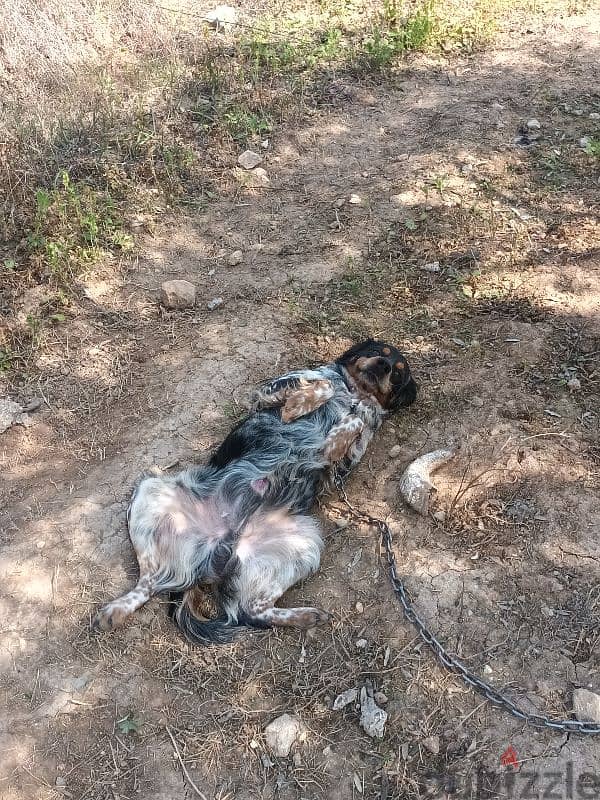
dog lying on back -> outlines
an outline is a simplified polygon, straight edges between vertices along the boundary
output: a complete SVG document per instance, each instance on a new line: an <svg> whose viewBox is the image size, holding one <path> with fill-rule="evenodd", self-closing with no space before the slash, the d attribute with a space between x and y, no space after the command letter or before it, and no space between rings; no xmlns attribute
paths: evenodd
<svg viewBox="0 0 600 800"><path fill-rule="evenodd" d="M292 372L261 388L254 397L253 412L230 433L206 465L193 467L175 475L146 474L136 484L127 512L129 532L141 574L134 589L99 609L93 624L102 631L115 628L153 596L165 592L181 593L174 619L187 638L199 644L230 641L245 627L291 626L306 629L329 620L328 613L315 607L278 608L274 605L287 589L317 571L323 544L318 520L307 515L320 491L328 485L333 467L343 479L359 461L386 415L415 401L417 389L406 360L395 347L372 339L352 347L334 362L314 369ZM199 588L211 590L220 613L216 619L202 619L194 610L194 595Z"/></svg>

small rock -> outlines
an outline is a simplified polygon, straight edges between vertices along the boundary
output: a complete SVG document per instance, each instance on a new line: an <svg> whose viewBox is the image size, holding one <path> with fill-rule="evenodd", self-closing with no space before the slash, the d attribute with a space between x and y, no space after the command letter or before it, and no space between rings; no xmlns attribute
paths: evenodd
<svg viewBox="0 0 600 800"><path fill-rule="evenodd" d="M387 713L376 704L374 697L373 688L371 682L367 681L361 690L360 697L361 712L360 723L365 732L372 738L383 738L385 726L388 717Z"/></svg>
<svg viewBox="0 0 600 800"><path fill-rule="evenodd" d="M229 266L237 266L243 262L243 254L242 250L236 250L229 255L228 261Z"/></svg>
<svg viewBox="0 0 600 800"><path fill-rule="evenodd" d="M355 205L359 205L363 202L362 201L361 197L357 194L351 194L348 201L351 204Z"/></svg>
<svg viewBox="0 0 600 800"><path fill-rule="evenodd" d="M251 170L258 166L263 160L263 156L251 150L245 150L238 158L238 165L247 170Z"/></svg>
<svg viewBox="0 0 600 800"><path fill-rule="evenodd" d="M537 130L541 129L541 125L539 121L537 119L533 118L527 121L527 128L531 130Z"/></svg>
<svg viewBox="0 0 600 800"><path fill-rule="evenodd" d="M446 512L442 510L438 510L432 514L432 516L437 522L444 523L446 520Z"/></svg>
<svg viewBox="0 0 600 800"><path fill-rule="evenodd" d="M359 601L355 605L355 609L357 613L362 614L364 611L364 607L363 603Z"/></svg>
<svg viewBox="0 0 600 800"><path fill-rule="evenodd" d="M397 458L401 455L402 451L402 447L398 444L396 444L390 449L389 454L391 458Z"/></svg>
<svg viewBox="0 0 600 800"><path fill-rule="evenodd" d="M600 723L600 695L583 688L574 689L573 696L573 705L575 714L578 720L586 722Z"/></svg>
<svg viewBox="0 0 600 800"><path fill-rule="evenodd" d="M591 140L589 136L585 136L579 139L579 146L584 149L587 149L589 144Z"/></svg>
<svg viewBox="0 0 600 800"><path fill-rule="evenodd" d="M378 691L374 693L374 699L377 704L381 705L385 705L388 703L388 699L387 695L383 692L382 691Z"/></svg>
<svg viewBox="0 0 600 800"><path fill-rule="evenodd" d="M36 548L39 550L43 550L46 545L46 544L45 540L40 540L36 542Z"/></svg>
<svg viewBox="0 0 600 800"><path fill-rule="evenodd" d="M66 779L62 776L58 776L55 781L55 785L58 787L64 787L68 784L67 783Z"/></svg>
<svg viewBox="0 0 600 800"><path fill-rule="evenodd" d="M225 25L233 25L237 20L237 13L236 9L228 5L218 5L204 16L203 20L213 27L218 28Z"/></svg>
<svg viewBox="0 0 600 800"><path fill-rule="evenodd" d="M358 692L356 688L351 688L346 690L337 696L333 704L333 710L337 711L343 709L348 705L355 702L358 696Z"/></svg>
<svg viewBox="0 0 600 800"><path fill-rule="evenodd" d="M348 519L342 518L338 518L335 523L337 528L341 530L341 529L345 529L350 524Z"/></svg>
<svg viewBox="0 0 600 800"><path fill-rule="evenodd" d="M423 747L431 753L435 755L439 754L440 750L440 738L437 734L426 738L422 741Z"/></svg>
<svg viewBox="0 0 600 800"><path fill-rule="evenodd" d="M271 183L267 172L263 167L257 167L253 170L252 174L254 181L257 186L267 186Z"/></svg>
<svg viewBox="0 0 600 800"><path fill-rule="evenodd" d="M24 411L28 413L38 410L42 406L44 402L42 398L34 398L24 407Z"/></svg>
<svg viewBox="0 0 600 800"><path fill-rule="evenodd" d="M342 208L345 203L345 198L339 198L334 202L334 207L338 209Z"/></svg>
<svg viewBox="0 0 600 800"><path fill-rule="evenodd" d="M166 308L174 310L180 310L193 307L196 300L196 290L194 285L190 282L186 280L170 280L163 282L161 287L160 298L162 305Z"/></svg>
<svg viewBox="0 0 600 800"><path fill-rule="evenodd" d="M301 736L304 732L304 726L298 717L286 713L277 718L267 725L265 729L265 738L268 746L275 756L280 757L287 757L293 745Z"/></svg>
<svg viewBox="0 0 600 800"><path fill-rule="evenodd" d="M438 261L433 261L435 262L431 262L421 265L420 270L432 273L440 273L440 265Z"/></svg>
<svg viewBox="0 0 600 800"><path fill-rule="evenodd" d="M484 405L484 400L481 398L477 396L473 396L471 399L471 405L477 408L482 408Z"/></svg>
<svg viewBox="0 0 600 800"><path fill-rule="evenodd" d="M489 664L485 664L483 668L483 674L486 675L491 675L493 672L493 670Z"/></svg>
<svg viewBox="0 0 600 800"><path fill-rule="evenodd" d="M581 389L581 383L579 379L575 377L572 377L567 383L567 387L573 391L577 391Z"/></svg>
<svg viewBox="0 0 600 800"><path fill-rule="evenodd" d="M213 311L222 305L223 305L224 301L222 297L217 297L212 299L207 303L207 307L209 311Z"/></svg>
<svg viewBox="0 0 600 800"><path fill-rule="evenodd" d="M362 638L357 640L356 639L355 645L357 649L363 650L367 648L368 644L368 643L367 639Z"/></svg>
<svg viewBox="0 0 600 800"><path fill-rule="evenodd" d="M591 112L589 115L589 118L593 120L600 120L600 113L595 112Z"/></svg>
<svg viewBox="0 0 600 800"><path fill-rule="evenodd" d="M2 433L14 424L20 424L27 427L31 422L24 410L18 403L8 399L0 399L0 433Z"/></svg>

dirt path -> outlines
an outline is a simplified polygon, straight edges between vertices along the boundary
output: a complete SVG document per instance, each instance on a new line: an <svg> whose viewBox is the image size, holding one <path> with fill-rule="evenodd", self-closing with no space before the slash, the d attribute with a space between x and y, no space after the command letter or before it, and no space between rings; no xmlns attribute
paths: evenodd
<svg viewBox="0 0 600 800"><path fill-rule="evenodd" d="M337 502L323 508L329 546L319 575L292 593L333 611L333 626L307 635L271 632L223 649L192 650L178 638L161 603L153 602L122 632L92 637L87 624L96 604L131 584L136 572L124 525L125 501L135 476L147 466L200 459L226 432L251 386L289 366L335 355L353 338L368 332L390 337L407 351L423 390L417 406L388 425L349 485L357 504L388 519L396 536L398 557L419 611L454 652L533 711L568 716L575 687L598 689L600 454L599 422L600 260L598 161L584 154L578 139L598 131L600 60L597 14L543 20L530 32L518 27L498 48L456 64L415 60L395 89L336 83L337 106L317 113L307 127L276 137L266 159L271 188L242 191L216 202L196 218L172 220L144 243L139 260L94 276L71 327L71 340L50 343L39 384L25 389L48 399L28 429L13 427L0 438L3 483L0 652L2 700L0 794L1 798L182 798L195 796L181 773L166 727L172 731L192 778L208 798L397 798L445 791L510 793L499 757L510 743L527 769L540 771L536 792L558 771L565 786L572 761L577 797L591 797L600 742L529 730L491 708L437 666L415 640L391 595L373 531L352 525L337 529ZM395 483L403 467L415 454L460 441L461 456L439 476L435 519L419 520L400 506ZM387 735L378 743L362 734L355 710L331 711L334 696L368 678L387 696ZM283 711L297 713L308 728L306 739L288 759L271 758L262 736L266 723ZM191 279L199 287L199 306L192 314L159 313L154 289L169 276ZM529 149L515 146L520 124L539 119L539 138ZM227 254L242 248L243 264L227 267ZM205 304L217 295L225 304L210 313ZM440 271L420 269L436 261Z"/></svg>

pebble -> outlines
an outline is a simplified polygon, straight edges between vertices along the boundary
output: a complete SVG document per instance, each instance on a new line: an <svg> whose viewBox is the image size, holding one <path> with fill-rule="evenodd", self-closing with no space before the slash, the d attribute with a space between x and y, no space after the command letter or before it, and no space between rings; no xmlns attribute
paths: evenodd
<svg viewBox="0 0 600 800"><path fill-rule="evenodd" d="M576 391L581 389L581 383L579 379L575 377L572 377L567 383L567 387L573 391Z"/></svg>
<svg viewBox="0 0 600 800"><path fill-rule="evenodd" d="M489 664L485 664L483 668L483 674L486 675L491 675L493 672L493 670Z"/></svg>
<svg viewBox="0 0 600 800"><path fill-rule="evenodd" d="M574 689L573 696L573 705L576 716L578 720L596 723L600 723L600 695L583 688Z"/></svg>
<svg viewBox="0 0 600 800"><path fill-rule="evenodd" d="M398 444L396 444L390 449L389 454L391 458L397 458L401 455L402 451L402 447Z"/></svg>
<svg viewBox="0 0 600 800"><path fill-rule="evenodd" d="M160 301L165 308L175 310L180 310L193 307L196 300L196 290L194 285L190 282L186 280L170 280L162 283L160 294Z"/></svg>
<svg viewBox="0 0 600 800"><path fill-rule="evenodd" d="M362 201L361 197L357 194L351 194L348 201L351 204L356 205L360 205Z"/></svg>
<svg viewBox="0 0 600 800"><path fill-rule="evenodd" d="M593 120L600 120L600 113L594 112L593 112L589 114L589 118Z"/></svg>
<svg viewBox="0 0 600 800"><path fill-rule="evenodd" d="M537 119L533 118L527 121L527 128L531 130L537 130L541 129L541 125L539 121Z"/></svg>
<svg viewBox="0 0 600 800"><path fill-rule="evenodd" d="M585 136L579 139L579 146L584 149L588 149L587 148L590 143L590 137Z"/></svg>
<svg viewBox="0 0 600 800"><path fill-rule="evenodd" d="M333 710L337 711L343 709L348 705L355 702L358 697L358 692L356 688L351 688L346 690L337 696L333 704Z"/></svg>
<svg viewBox="0 0 600 800"><path fill-rule="evenodd" d="M426 738L422 741L423 747L431 753L435 755L439 754L440 750L440 738L437 734Z"/></svg>
<svg viewBox="0 0 600 800"><path fill-rule="evenodd" d="M258 166L263 160L263 156L251 150L245 150L238 158L238 165L247 170L251 170Z"/></svg>
<svg viewBox="0 0 600 800"><path fill-rule="evenodd" d="M370 681L366 681L365 686L361 689L360 698L361 709L360 724L364 731L372 738L383 739L385 726L388 716L387 712L380 708L376 703L374 698L373 689Z"/></svg>
<svg viewBox="0 0 600 800"><path fill-rule="evenodd" d="M252 174L256 184L260 186L267 186L271 183L267 172L263 167L257 167L253 170Z"/></svg>
<svg viewBox="0 0 600 800"><path fill-rule="evenodd" d="M229 266L237 266L243 262L243 252L240 250L236 250L229 255L228 261Z"/></svg>
<svg viewBox="0 0 600 800"><path fill-rule="evenodd" d="M265 729L265 738L267 745L274 755L278 757L285 757L289 755L292 747L304 732L304 726L298 717L286 713L277 718L267 725Z"/></svg>
<svg viewBox="0 0 600 800"><path fill-rule="evenodd" d="M36 542L36 548L39 550L45 549L44 548L46 544L47 543L43 540L40 540Z"/></svg>
<svg viewBox="0 0 600 800"><path fill-rule="evenodd" d="M383 692L381 691L377 691L374 695L374 699L376 703L380 705L384 705L388 703L388 699L387 695Z"/></svg>
<svg viewBox="0 0 600 800"><path fill-rule="evenodd" d="M420 270L432 273L440 273L440 265L438 261L434 261L421 265Z"/></svg>
<svg viewBox="0 0 600 800"><path fill-rule="evenodd" d="M348 519L342 518L338 518L335 523L337 528L341 530L342 529L346 528L350 524Z"/></svg>
<svg viewBox="0 0 600 800"><path fill-rule="evenodd" d="M27 426L30 422L29 418L22 407L17 403L8 399L0 399L0 433L2 433L14 424L21 424Z"/></svg>
<svg viewBox="0 0 600 800"><path fill-rule="evenodd" d="M482 408L484 405L484 400L477 396L475 396L471 398L471 405L477 408Z"/></svg>
<svg viewBox="0 0 600 800"><path fill-rule="evenodd" d="M367 640L363 638L360 639L359 639L355 642L355 646L359 649L363 650L367 648L368 644Z"/></svg>
<svg viewBox="0 0 600 800"><path fill-rule="evenodd" d="M364 611L364 607L363 603L359 601L355 605L355 609L358 614L362 614Z"/></svg>
<svg viewBox="0 0 600 800"><path fill-rule="evenodd" d="M212 299L207 303L207 307L209 311L212 311L223 305L224 301L222 297L216 297Z"/></svg>
<svg viewBox="0 0 600 800"><path fill-rule="evenodd" d="M446 521L446 512L442 510L435 511L432 516L434 520L438 522L443 523Z"/></svg>
<svg viewBox="0 0 600 800"><path fill-rule="evenodd" d="M345 199L343 198L339 198L335 201L334 206L334 207L338 209L342 208L345 203Z"/></svg>

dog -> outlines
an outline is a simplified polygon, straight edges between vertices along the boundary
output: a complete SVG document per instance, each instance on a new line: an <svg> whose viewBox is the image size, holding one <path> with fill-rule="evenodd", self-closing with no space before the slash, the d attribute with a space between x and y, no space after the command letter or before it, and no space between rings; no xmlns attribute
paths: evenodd
<svg viewBox="0 0 600 800"><path fill-rule="evenodd" d="M196 644L231 642L243 629L285 626L307 629L329 620L328 612L314 607L279 608L274 605L287 589L318 570L323 543L318 519L308 514L320 492L330 487L333 470L344 480L358 462L386 416L415 401L418 390L405 357L393 345L370 339L352 347L332 363L287 374L260 388L254 395L250 414L229 433L205 466L195 466L174 475L150 473L138 479L127 510L128 531L138 560L140 577L134 589L100 608L93 622L98 630L112 630L155 595L168 592L177 594L173 616L183 635ZM196 610L198 591L211 591L219 615L213 619L202 618Z"/></svg>

